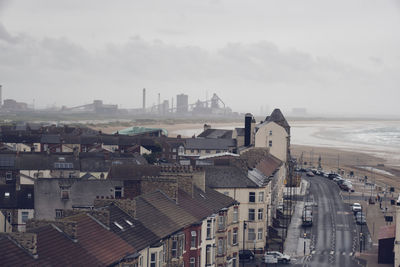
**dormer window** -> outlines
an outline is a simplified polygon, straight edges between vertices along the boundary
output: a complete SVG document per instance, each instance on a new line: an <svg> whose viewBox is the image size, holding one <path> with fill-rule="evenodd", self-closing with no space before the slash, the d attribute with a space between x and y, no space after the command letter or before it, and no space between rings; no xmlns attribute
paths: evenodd
<svg viewBox="0 0 400 267"><path fill-rule="evenodd" d="M9 180L7 181L12 180L13 176L12 178L12 172L6 172L6 180Z"/></svg>
<svg viewBox="0 0 400 267"><path fill-rule="evenodd" d="M7 199L11 198L10 197L10 192L5 192L4 194L4 198Z"/></svg>

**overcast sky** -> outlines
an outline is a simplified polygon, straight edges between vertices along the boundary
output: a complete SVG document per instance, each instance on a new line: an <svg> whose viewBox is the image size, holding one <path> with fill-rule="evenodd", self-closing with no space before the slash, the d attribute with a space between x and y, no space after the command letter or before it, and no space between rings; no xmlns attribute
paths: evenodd
<svg viewBox="0 0 400 267"><path fill-rule="evenodd" d="M89 103L96 99L103 99L105 103L114 103L126 108L141 107L142 88L148 88L148 105L157 102L157 94L161 93L161 98L171 100L177 93L188 93L190 103L216 92L234 111L259 113L276 107L288 112L294 107L306 107L312 113L400 115L400 0L338 0L332 1L310 0L200 0L123 0L115 1L93 0L24 0L0 0L0 82L3 86L3 98L11 98L30 103L35 99L36 108L54 105L75 105Z"/></svg>

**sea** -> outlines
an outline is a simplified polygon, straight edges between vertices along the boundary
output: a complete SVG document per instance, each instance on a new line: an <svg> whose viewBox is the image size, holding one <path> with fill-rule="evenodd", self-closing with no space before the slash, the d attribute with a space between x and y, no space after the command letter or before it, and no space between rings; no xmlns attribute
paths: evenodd
<svg viewBox="0 0 400 267"><path fill-rule="evenodd" d="M392 165L400 165L400 120L295 120L289 121L291 128L291 143L297 145L302 145L334 148L351 151L363 152L384 158ZM183 136L191 136L200 134L203 130L202 128L195 128L191 129L184 129L173 132L175 134L180 134ZM216 123L212 128L227 129L232 129L236 127L243 127L243 124L236 124L220 126Z"/></svg>

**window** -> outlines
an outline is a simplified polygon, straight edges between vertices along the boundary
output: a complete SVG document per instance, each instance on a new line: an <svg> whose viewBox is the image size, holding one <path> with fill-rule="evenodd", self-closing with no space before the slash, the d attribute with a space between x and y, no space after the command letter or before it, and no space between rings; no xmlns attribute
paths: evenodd
<svg viewBox="0 0 400 267"><path fill-rule="evenodd" d="M262 220L263 218L263 209L258 209L258 220Z"/></svg>
<svg viewBox="0 0 400 267"><path fill-rule="evenodd" d="M194 149L191 149L191 153L194 153Z"/></svg>
<svg viewBox="0 0 400 267"><path fill-rule="evenodd" d="M248 220L250 221L254 221L255 219L255 209L249 209L248 214Z"/></svg>
<svg viewBox="0 0 400 267"><path fill-rule="evenodd" d="M158 256L158 267L162 267L163 257L163 251L159 251Z"/></svg>
<svg viewBox="0 0 400 267"><path fill-rule="evenodd" d="M22 212L21 215L21 219L22 223L26 223L26 222L29 218L28 219L29 215L29 212Z"/></svg>
<svg viewBox="0 0 400 267"><path fill-rule="evenodd" d="M143 267L143 256L140 256L139 259L139 267Z"/></svg>
<svg viewBox="0 0 400 267"><path fill-rule="evenodd" d="M248 231L248 240L250 241L254 241L255 239L255 229L253 228L249 228Z"/></svg>
<svg viewBox="0 0 400 267"><path fill-rule="evenodd" d="M269 133L270 136L272 136L272 130L270 130Z"/></svg>
<svg viewBox="0 0 400 267"><path fill-rule="evenodd" d="M118 223L119 222L114 222L114 225L118 227L120 230L124 230L123 226Z"/></svg>
<svg viewBox="0 0 400 267"><path fill-rule="evenodd" d="M232 239L232 243L233 245L237 245L238 243L238 228L234 228L233 231Z"/></svg>
<svg viewBox="0 0 400 267"><path fill-rule="evenodd" d="M115 199L119 199L123 197L123 192L122 187L115 187L114 193L115 195Z"/></svg>
<svg viewBox="0 0 400 267"><path fill-rule="evenodd" d="M196 244L196 238L197 234L196 231L191 231L191 248L195 248L197 247Z"/></svg>
<svg viewBox="0 0 400 267"><path fill-rule="evenodd" d="M184 248L185 242L185 235L180 235L179 238L179 246L178 255L179 257L183 255Z"/></svg>
<svg viewBox="0 0 400 267"><path fill-rule="evenodd" d="M207 220L207 228L206 237L207 239L211 239L211 235L212 227L211 229L212 225L212 221L211 220Z"/></svg>
<svg viewBox="0 0 400 267"><path fill-rule="evenodd" d="M236 255L234 255L234 257L232 259L232 267L237 267L237 262Z"/></svg>
<svg viewBox="0 0 400 267"><path fill-rule="evenodd" d="M56 215L56 219L59 219L64 217L64 211L61 209L56 209L55 211Z"/></svg>
<svg viewBox="0 0 400 267"><path fill-rule="evenodd" d="M172 250L171 248L172 254L172 258L177 258L177 247L178 243L176 239L176 236L172 241Z"/></svg>
<svg viewBox="0 0 400 267"><path fill-rule="evenodd" d="M238 206L234 207L233 214L233 221L234 223L238 222L238 207L236 207Z"/></svg>
<svg viewBox="0 0 400 267"><path fill-rule="evenodd" d="M195 266L196 260L194 257L191 257L190 260L190 267L197 267Z"/></svg>
<svg viewBox="0 0 400 267"><path fill-rule="evenodd" d="M163 243L163 252L162 250L163 256L163 262L166 263L166 245L167 244Z"/></svg>
<svg viewBox="0 0 400 267"><path fill-rule="evenodd" d="M7 199L11 198L10 197L10 192L5 192L4 194L4 198Z"/></svg>
<svg viewBox="0 0 400 267"><path fill-rule="evenodd" d="M28 193L27 196L28 199L31 199L32 197L32 193Z"/></svg>
<svg viewBox="0 0 400 267"><path fill-rule="evenodd" d="M61 192L61 199L66 200L70 199L69 198L69 190L67 189L62 189Z"/></svg>
<svg viewBox="0 0 400 267"><path fill-rule="evenodd" d="M224 251L223 246L223 238L219 238L221 239L218 239L218 253L219 257L221 255L223 255L223 249Z"/></svg>
<svg viewBox="0 0 400 267"><path fill-rule="evenodd" d="M155 253L151 253L150 262L150 267L156 267L157 259L157 254Z"/></svg>
<svg viewBox="0 0 400 267"><path fill-rule="evenodd" d="M206 248L206 265L211 265L212 263L212 247L209 245L207 245Z"/></svg>
<svg viewBox="0 0 400 267"><path fill-rule="evenodd" d="M206 150L206 153L211 153L211 151L210 150Z"/></svg>
<svg viewBox="0 0 400 267"><path fill-rule="evenodd" d="M262 240L263 238L263 229L262 228L258 228L257 238L258 240Z"/></svg>
<svg viewBox="0 0 400 267"><path fill-rule="evenodd" d="M270 140L269 143L269 147L272 147L272 140Z"/></svg>
<svg viewBox="0 0 400 267"><path fill-rule="evenodd" d="M264 202L264 192L259 192L258 198L258 202Z"/></svg>
<svg viewBox="0 0 400 267"><path fill-rule="evenodd" d="M231 236L231 231L228 231L228 242L227 243L229 247L231 245L231 241L232 239L231 238L232 234Z"/></svg>
<svg viewBox="0 0 400 267"><path fill-rule="evenodd" d="M6 180L12 180L13 176L12 178L12 172L6 172Z"/></svg>
<svg viewBox="0 0 400 267"><path fill-rule="evenodd" d="M249 192L249 202L250 202L254 203L255 201L255 192Z"/></svg>
<svg viewBox="0 0 400 267"><path fill-rule="evenodd" d="M225 216L224 214L220 215L222 214L219 215L218 226L218 230L224 230L225 228Z"/></svg>

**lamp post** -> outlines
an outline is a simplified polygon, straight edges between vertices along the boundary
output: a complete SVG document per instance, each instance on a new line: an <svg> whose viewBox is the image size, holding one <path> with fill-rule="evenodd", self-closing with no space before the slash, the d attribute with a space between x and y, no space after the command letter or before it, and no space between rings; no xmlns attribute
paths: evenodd
<svg viewBox="0 0 400 267"><path fill-rule="evenodd" d="M247 224L245 220L243 222L243 242L242 253L244 256L245 244L245 231L247 227ZM242 266L244 267L244 260L242 260ZM240 255L239 258L240 260Z"/></svg>

